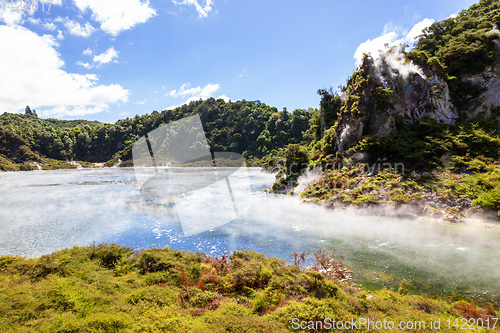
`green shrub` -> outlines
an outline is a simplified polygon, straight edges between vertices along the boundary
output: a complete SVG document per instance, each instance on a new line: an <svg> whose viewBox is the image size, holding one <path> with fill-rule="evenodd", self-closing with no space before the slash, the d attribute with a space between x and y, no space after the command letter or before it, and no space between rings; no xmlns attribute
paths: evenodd
<svg viewBox="0 0 500 333"><path fill-rule="evenodd" d="M116 267L114 266L124 258L128 258L133 253L133 249L129 247L125 247L114 244L100 244L96 246L92 246L89 254L91 260L97 259L100 263L104 268L112 269Z"/></svg>
<svg viewBox="0 0 500 333"><path fill-rule="evenodd" d="M126 298L129 303L133 304L137 304L140 302L151 303L160 306L171 306L176 305L179 300L179 294L180 292L177 288L155 285L134 289Z"/></svg>

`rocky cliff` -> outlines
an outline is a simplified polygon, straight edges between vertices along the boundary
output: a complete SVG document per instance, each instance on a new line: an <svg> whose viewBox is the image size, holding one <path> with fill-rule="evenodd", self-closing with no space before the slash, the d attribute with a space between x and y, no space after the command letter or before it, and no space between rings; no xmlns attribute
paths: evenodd
<svg viewBox="0 0 500 333"><path fill-rule="evenodd" d="M482 71L468 77L467 79L483 88L484 92L478 97L476 103L467 110L469 118L476 118L482 111L489 115L491 106L500 106L500 56L499 56L494 64L488 66ZM500 48L497 48L496 52L500 55Z"/></svg>
<svg viewBox="0 0 500 333"><path fill-rule="evenodd" d="M448 83L444 75L430 66L420 66L407 59L401 48L396 47L376 56L366 55L361 65L348 82L343 92L344 105L337 120L336 128L334 134L334 150L342 154L358 143L363 135L387 135L395 132L396 117L398 117L408 124L423 117L429 117L441 123L455 124L459 116L462 106L453 104ZM473 98L471 105L466 109L468 118L473 118L482 112L489 114L490 106L500 106L500 56L495 62L477 73L455 79L474 84L482 93L477 97Z"/></svg>

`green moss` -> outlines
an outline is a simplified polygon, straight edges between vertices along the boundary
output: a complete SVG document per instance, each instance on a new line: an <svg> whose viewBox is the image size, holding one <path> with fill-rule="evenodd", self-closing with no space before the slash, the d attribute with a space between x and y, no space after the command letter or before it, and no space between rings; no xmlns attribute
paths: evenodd
<svg viewBox="0 0 500 333"><path fill-rule="evenodd" d="M390 195L390 198L396 205L405 204L409 203L411 200L411 195L399 188L392 190L389 195Z"/></svg>
<svg viewBox="0 0 500 333"><path fill-rule="evenodd" d="M377 195L373 195L367 194L369 195L361 195L356 198L355 203L371 203L376 204L374 203L379 203L380 201Z"/></svg>

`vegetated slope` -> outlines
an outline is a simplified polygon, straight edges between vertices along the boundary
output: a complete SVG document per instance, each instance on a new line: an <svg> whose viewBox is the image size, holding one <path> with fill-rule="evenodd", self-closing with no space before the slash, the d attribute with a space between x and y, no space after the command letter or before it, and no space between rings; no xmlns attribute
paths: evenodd
<svg viewBox="0 0 500 333"><path fill-rule="evenodd" d="M432 331L430 324L440 321L440 329L474 328L473 324L498 330L496 319L500 314L491 305L483 309L464 301L450 302L408 294L407 283L403 282L397 291L384 290L368 293L345 279L347 272L338 258L329 256L326 252L316 253L316 265L307 270L299 267L303 262L301 255L295 255L295 265L285 265L283 261L245 250L218 257L166 249L151 249L139 251L111 244L66 249L34 259L27 259L0 255L0 331L5 332L29 331L44 332L277 332L296 331L299 325L311 332L330 331L332 320L357 323L357 331L374 331L375 322L393 321L396 329L402 322L421 331ZM359 326L360 319L372 320L372 326ZM323 321L323 326L316 326L316 321Z"/></svg>
<svg viewBox="0 0 500 333"><path fill-rule="evenodd" d="M483 0L478 4L462 12L455 18L450 18L442 22L435 23L424 31L413 51L406 53L399 47L394 47L379 55L366 55L361 65L349 79L342 92L344 102L332 111L334 95L322 92L322 112L326 115L335 112L337 120L324 136L322 142L315 147L327 153L338 153L343 155L364 137L370 135L386 136L400 132L402 128L397 128L398 121L410 125L426 117L438 123L445 123L451 125L459 125L478 116L482 119L497 111L500 104L500 99L489 100L488 96L500 94L500 32L497 28L497 24L500 19L500 2L491 0ZM489 131L500 128L497 123L495 128L489 127Z"/></svg>
<svg viewBox="0 0 500 333"><path fill-rule="evenodd" d="M309 126L309 120L316 111L312 109L308 110L296 110L290 113L285 110L281 112L258 101L241 101L225 103L222 99L210 99L203 101L196 101L172 110L167 110L120 120L113 124L106 124L81 120L67 121L52 119L39 119L28 107L25 115L4 113L0 118L0 169L6 170L27 169L35 168L31 162L51 164L45 158L62 161L73 160L92 162L105 162L116 163L118 159L131 160L131 147L136 140L150 131L164 124L196 114L200 115L212 151L227 151L241 153L249 159L262 157L272 151L290 143L302 143L306 141L304 135Z"/></svg>
<svg viewBox="0 0 500 333"><path fill-rule="evenodd" d="M448 215L453 221L461 218L467 209L475 211L479 206L500 212L500 135L500 32L497 27L500 22L500 2L491 0L483 0L454 17L435 23L425 30L412 51L406 53L403 47L393 47L377 55L367 55L339 93L320 89L321 105L315 140L308 148L311 166L333 166L337 171L329 171L303 194L304 199L327 203L333 207L337 203L364 205L368 204L387 203L398 205L402 203L414 203L418 206L415 214L434 211L438 215ZM291 191L294 176L286 175L273 187L278 191Z"/></svg>

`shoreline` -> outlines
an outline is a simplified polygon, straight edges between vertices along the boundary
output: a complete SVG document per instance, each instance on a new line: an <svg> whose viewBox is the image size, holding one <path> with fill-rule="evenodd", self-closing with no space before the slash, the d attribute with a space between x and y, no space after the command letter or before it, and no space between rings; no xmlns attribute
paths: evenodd
<svg viewBox="0 0 500 333"><path fill-rule="evenodd" d="M429 323L439 319L442 325L471 318L489 318L492 324L499 316L498 305L482 304L478 306L470 301L455 298L435 297L413 293L407 282L403 281L393 289L371 290L361 287L344 278L349 272L345 269L342 260L326 252L318 252L312 269L303 269L301 258L298 254L295 263L288 265L277 259L249 250L236 251L221 257L215 257L165 248L153 248L140 251L114 244L101 244L82 247L68 248L34 259L4 256L0 257L0 284L2 305L0 329L4 331L19 330L57 331L63 328L75 331L134 331L170 331L175 324L182 331L222 331L288 332L294 330L292 326L294 318L304 321L315 319L326 321L333 314L341 312L346 320L358 321L367 318L382 321L406 322L411 319L416 322Z"/></svg>
<svg viewBox="0 0 500 333"><path fill-rule="evenodd" d="M445 223L460 223L473 218L495 223L500 223L500 213L493 207L486 207L484 203L468 195L471 189L478 191L478 188L468 182L475 174L457 174L446 171L442 172L425 173L421 175L413 171L409 176L383 171L375 173L360 172L354 169L328 170L320 174L313 171L291 176L280 172L276 174L276 181L268 192L280 195L289 195L296 196L300 201L318 204L332 210L343 210L351 208L353 212L367 210L373 216L414 219L425 218Z"/></svg>

